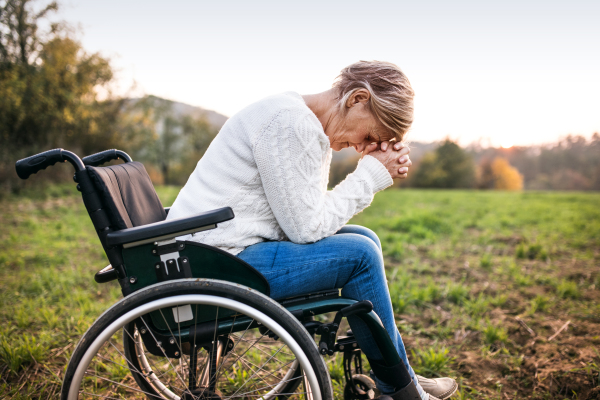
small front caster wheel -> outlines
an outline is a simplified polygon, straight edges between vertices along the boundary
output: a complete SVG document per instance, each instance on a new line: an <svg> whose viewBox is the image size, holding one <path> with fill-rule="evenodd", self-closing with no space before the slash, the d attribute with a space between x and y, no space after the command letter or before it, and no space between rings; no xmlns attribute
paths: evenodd
<svg viewBox="0 0 600 400"><path fill-rule="evenodd" d="M352 381L347 381L344 390L344 400L370 400L375 398L375 391L376 385L374 381L369 377L365 375L361 374L356 374L352 376Z"/></svg>

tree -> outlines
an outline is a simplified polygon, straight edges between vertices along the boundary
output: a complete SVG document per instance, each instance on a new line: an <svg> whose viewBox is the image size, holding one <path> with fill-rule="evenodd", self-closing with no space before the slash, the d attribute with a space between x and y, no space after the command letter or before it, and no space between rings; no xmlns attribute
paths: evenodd
<svg viewBox="0 0 600 400"><path fill-rule="evenodd" d="M130 149L135 158L150 164L148 168L155 168L160 172L159 176L150 173L154 180L166 184L184 184L189 176L217 133L217 132L203 116L177 115L173 109L173 102L152 96L147 96L141 99L132 101L123 113L121 119L121 129L124 133Z"/></svg>
<svg viewBox="0 0 600 400"><path fill-rule="evenodd" d="M436 188L470 188L474 186L475 179L475 167L471 156L457 144L449 139L446 139L435 151L425 154L416 168L413 179L413 184L415 187Z"/></svg>
<svg viewBox="0 0 600 400"><path fill-rule="evenodd" d="M116 129L123 101L109 95L108 100L97 100L97 87L107 88L113 77L109 61L98 54L87 54L79 42L70 36L66 29L58 24L51 24L49 31L40 33L37 25L51 12L57 10L57 5L53 2L35 12L32 0L9 0L0 5L0 141L0 180L10 187L18 186L14 172L14 161L37 152L57 147L66 147L85 155L112 147L116 147L123 142Z"/></svg>
<svg viewBox="0 0 600 400"><path fill-rule="evenodd" d="M489 159L484 160L480 165L478 172L477 187L487 189L508 190L523 190L523 177L516 168L512 167L506 159L501 157L496 157L490 163Z"/></svg>
<svg viewBox="0 0 600 400"><path fill-rule="evenodd" d="M38 30L38 21L44 18L50 13L58 11L58 3L52 2L38 11L33 10L33 0L6 0L0 8L0 62L25 65L35 64L42 45L40 42L40 34ZM59 27L59 24L54 23L50 25L50 34L54 33Z"/></svg>

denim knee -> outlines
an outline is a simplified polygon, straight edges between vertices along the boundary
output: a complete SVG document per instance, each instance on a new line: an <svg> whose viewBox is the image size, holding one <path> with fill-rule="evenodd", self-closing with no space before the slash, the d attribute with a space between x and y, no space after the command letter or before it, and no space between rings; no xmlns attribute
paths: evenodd
<svg viewBox="0 0 600 400"><path fill-rule="evenodd" d="M381 252L382 248L381 243L376 233L370 229L360 225L356 225L348 224L341 228L337 233L352 233L364 236L372 240L376 245Z"/></svg>
<svg viewBox="0 0 600 400"><path fill-rule="evenodd" d="M355 254L360 255L361 261L355 268L355 273L359 273L362 271L371 270L376 270L379 274L383 274L382 278L385 280L385 273L383 261L383 257L381 251L375 242L364 235L353 233L347 235L352 237L352 247Z"/></svg>

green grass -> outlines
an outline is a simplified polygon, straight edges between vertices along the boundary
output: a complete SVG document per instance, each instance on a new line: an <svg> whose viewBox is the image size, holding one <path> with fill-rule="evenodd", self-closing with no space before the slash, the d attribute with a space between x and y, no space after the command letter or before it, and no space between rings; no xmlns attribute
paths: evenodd
<svg viewBox="0 0 600 400"><path fill-rule="evenodd" d="M556 287L556 291L559 297L563 298L578 298L581 294L576 283L568 280L563 280L558 283Z"/></svg>
<svg viewBox="0 0 600 400"><path fill-rule="evenodd" d="M541 295L537 295L536 297L531 300L529 313L533 315L534 314L539 311L539 312L543 312L547 311L550 305L550 300L547 296Z"/></svg>
<svg viewBox="0 0 600 400"><path fill-rule="evenodd" d="M5 227L0 234L0 351L0 397L50 398L57 395L68 358L79 338L100 314L121 297L120 289L113 283L101 285L94 282L93 275L108 264L79 195L73 185L49 186L47 193L28 192L27 196L5 199L1 202L0 223ZM158 193L166 204L170 204L178 192L176 188L159 188ZM110 371L118 376L124 371Z"/></svg>
<svg viewBox="0 0 600 400"><path fill-rule="evenodd" d="M539 398L552 399L572 398L572 390L584 399L598 384L600 356L589 349L600 348L600 194L591 193L493 192L416 190L388 190L377 195L372 205L350 221L373 229L382 241L393 308L414 370L429 377L452 376L460 381L459 399ZM78 194L72 185L49 186L45 194L31 191L24 196L4 198L0 203L0 293L0 398L56 398L66 364L80 336L99 315L122 296L116 283L95 284L93 274L108 264ZM343 390L341 356L327 359L338 398ZM162 186L157 190L165 205L171 204L179 189ZM550 342L546 340L569 319L572 325ZM535 338L517 321L517 316L536 334ZM126 371L110 370L113 377L121 377Z"/></svg>
<svg viewBox="0 0 600 400"><path fill-rule="evenodd" d="M503 344L507 342L508 338L508 334L505 328L500 326L496 326L488 321L486 325L482 330L483 337L486 343L490 345Z"/></svg>
<svg viewBox="0 0 600 400"><path fill-rule="evenodd" d="M600 357L587 351L600 345L600 265L600 194L594 193L439 191L434 190L385 191L377 195L373 204L350 222L372 228L381 239L388 270L392 302L411 361L421 371L433 372L422 367L431 349L446 349L451 359L443 373L461 379L459 398L490 399L526 397L532 398L561 399L573 388L583 399L596 387L600 371L596 366L585 376L569 375L568 363L599 365ZM546 346L543 342L569 319L578 327L562 332ZM531 334L516 320L517 315L538 337L533 344ZM560 352L562 340L569 340L569 352ZM537 371L528 366L547 365Z"/></svg>
<svg viewBox="0 0 600 400"><path fill-rule="evenodd" d="M411 350L412 356L412 366L416 374L429 377L440 377L445 376L451 373L450 365L454 359L447 348L436 346L428 348L419 348Z"/></svg>
<svg viewBox="0 0 600 400"><path fill-rule="evenodd" d="M447 286L446 293L447 299L451 302L455 304L463 304L469 297L469 289L465 286L464 282L457 282L459 283L450 282Z"/></svg>

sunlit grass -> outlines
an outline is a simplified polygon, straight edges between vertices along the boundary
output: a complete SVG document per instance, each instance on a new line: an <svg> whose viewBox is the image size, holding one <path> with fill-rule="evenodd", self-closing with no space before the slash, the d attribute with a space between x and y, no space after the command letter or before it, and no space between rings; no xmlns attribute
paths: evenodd
<svg viewBox="0 0 600 400"><path fill-rule="evenodd" d="M447 375L451 372L450 364L454 359L449 353L449 349L442 347L436 346L431 348L411 350L412 356L411 361L413 368L417 374L428 377L438 377Z"/></svg>

